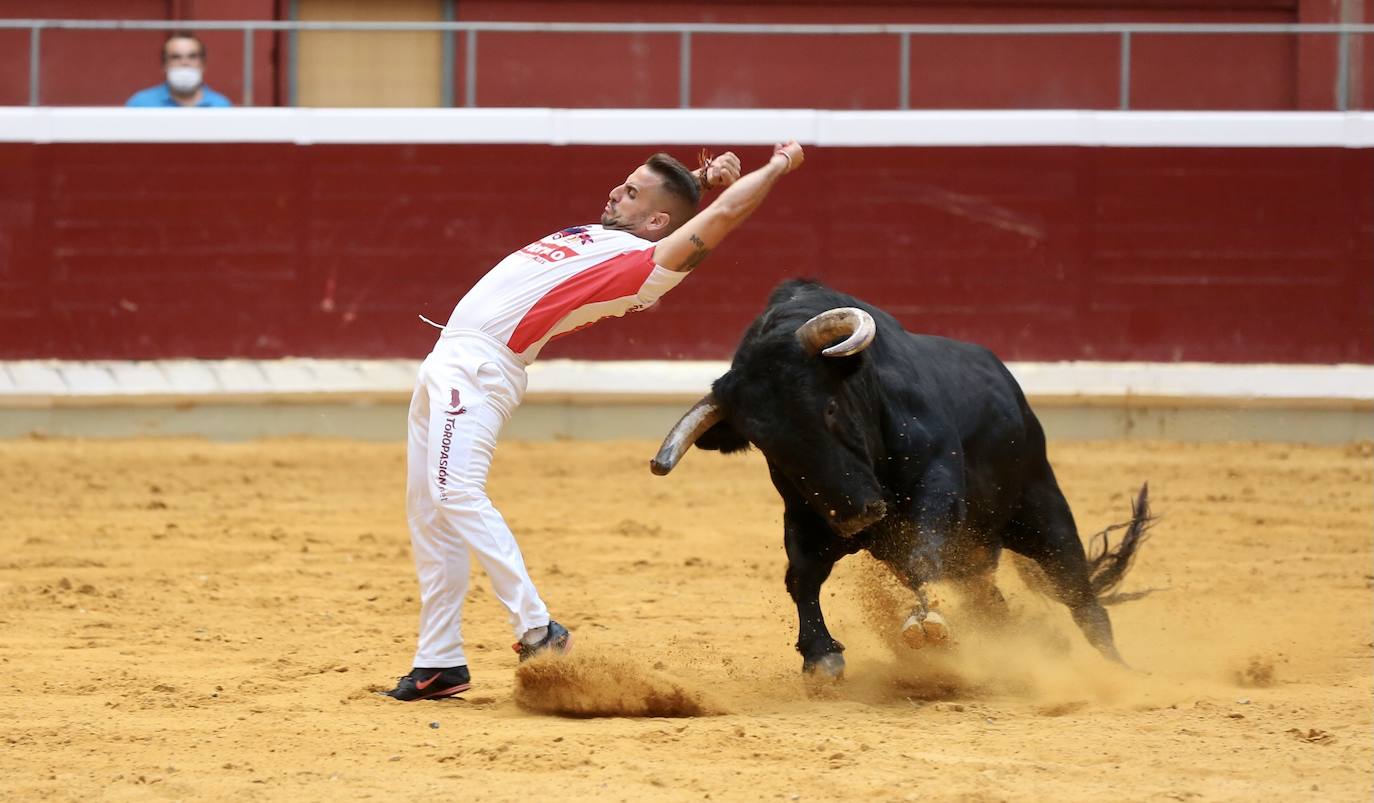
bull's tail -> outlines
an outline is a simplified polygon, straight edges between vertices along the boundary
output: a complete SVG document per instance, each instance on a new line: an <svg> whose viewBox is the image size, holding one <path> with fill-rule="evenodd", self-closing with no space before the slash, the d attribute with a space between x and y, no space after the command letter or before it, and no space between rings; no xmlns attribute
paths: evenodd
<svg viewBox="0 0 1374 803"><path fill-rule="evenodd" d="M1142 487L1133 505L1132 517L1130 521L1109 526L1090 539L1088 552L1089 574L1092 589L1100 599L1114 589L1126 575L1141 544L1147 539L1147 532L1156 520L1150 513L1148 498L1148 482ZM1114 549L1110 541L1110 533L1124 528L1125 533Z"/></svg>

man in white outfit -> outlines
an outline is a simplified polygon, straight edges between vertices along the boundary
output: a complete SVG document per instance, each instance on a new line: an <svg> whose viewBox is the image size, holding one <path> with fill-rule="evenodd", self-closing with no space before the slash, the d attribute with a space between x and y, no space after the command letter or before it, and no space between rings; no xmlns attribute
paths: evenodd
<svg viewBox="0 0 1374 803"><path fill-rule="evenodd" d="M409 673L386 695L405 701L449 697L471 688L460 628L462 606L468 587L471 552L487 572L495 594L508 610L521 662L543 652L562 654L572 646L569 630L552 620L527 571L514 536L487 497L485 487L499 431L524 396L527 368L547 341L600 321L647 307L674 287L760 204L778 178L802 166L804 150L794 141L777 145L766 165L740 178L740 160L732 153L721 154L694 173L667 154L655 154L610 193L599 225L575 226L549 235L505 257L460 300L419 372L408 417L407 513L421 594L418 647ZM717 186L726 188L714 202L697 214L700 192Z"/></svg>

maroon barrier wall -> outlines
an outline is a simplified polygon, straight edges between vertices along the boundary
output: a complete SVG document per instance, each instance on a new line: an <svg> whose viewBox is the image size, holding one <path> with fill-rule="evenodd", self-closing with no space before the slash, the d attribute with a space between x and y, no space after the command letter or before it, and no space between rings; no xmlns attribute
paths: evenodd
<svg viewBox="0 0 1374 803"><path fill-rule="evenodd" d="M1194 360L1252 362L1374 362L1374 149L1242 148L812 148L806 170L787 178L752 219L660 306L555 342L545 355L587 358L725 358L773 285L787 277L814 276L889 309L911 329L983 342L1008 359ZM461 293L502 256L560 227L595 220L608 190L654 147L220 144L10 144L0 150L0 358L419 357L435 334L415 314L444 320ZM746 163L758 163L767 149L739 148Z"/></svg>
<svg viewBox="0 0 1374 803"><path fill-rule="evenodd" d="M848 24L1209 23L1353 23L1374 21L1374 0L958 0L937 4L876 0L836 3L825 0L704 0L646 3L635 0L464 0L455 4L459 21L690 22ZM1132 37L1131 109L1336 109L1337 37L1326 35L1136 35ZM911 108L1119 108L1119 39L1114 36L913 36L909 72ZM899 107L898 42L894 36L772 36L702 34L692 37L691 103L694 107L888 109ZM593 108L678 107L679 44L676 34L483 34L478 39L475 104L483 106L539 106ZM85 31L49 29L41 35L41 103L48 105L122 105L134 91L159 82L159 31ZM197 20L269 20L289 17L286 0L0 0L0 18L179 19L174 27L194 29ZM254 38L254 100L257 106L286 103L289 36L261 31ZM206 30L208 84L241 104L244 46L240 32ZM29 43L27 31L0 29L0 106L29 103ZM1374 34L1349 38L1349 109L1374 109ZM455 66L456 105L466 104L465 37L457 36Z"/></svg>

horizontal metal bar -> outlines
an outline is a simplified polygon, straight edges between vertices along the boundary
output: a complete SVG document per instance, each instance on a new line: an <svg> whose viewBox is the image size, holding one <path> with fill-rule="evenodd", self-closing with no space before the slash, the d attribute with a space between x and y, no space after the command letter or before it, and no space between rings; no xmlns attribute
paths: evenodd
<svg viewBox="0 0 1374 803"><path fill-rule="evenodd" d="M1198 34L1374 34L1374 24L1247 24L1195 23L987 24L901 24L861 25L678 23L626 23L435 21L426 22L356 21L339 22L288 20L277 21L167 20L0 19L0 29L104 29L159 30L190 28L197 30L241 30L245 28L274 31L466 31L522 33L656 33L802 35L1026 35L1157 34L1193 35Z"/></svg>

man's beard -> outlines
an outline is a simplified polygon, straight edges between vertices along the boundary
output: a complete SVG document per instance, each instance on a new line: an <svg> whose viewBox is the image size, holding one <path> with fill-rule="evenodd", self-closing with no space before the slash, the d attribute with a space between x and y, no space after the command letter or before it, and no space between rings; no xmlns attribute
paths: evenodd
<svg viewBox="0 0 1374 803"><path fill-rule="evenodd" d="M624 220L611 213L603 213L600 220L602 226L608 229L630 231L631 229Z"/></svg>

